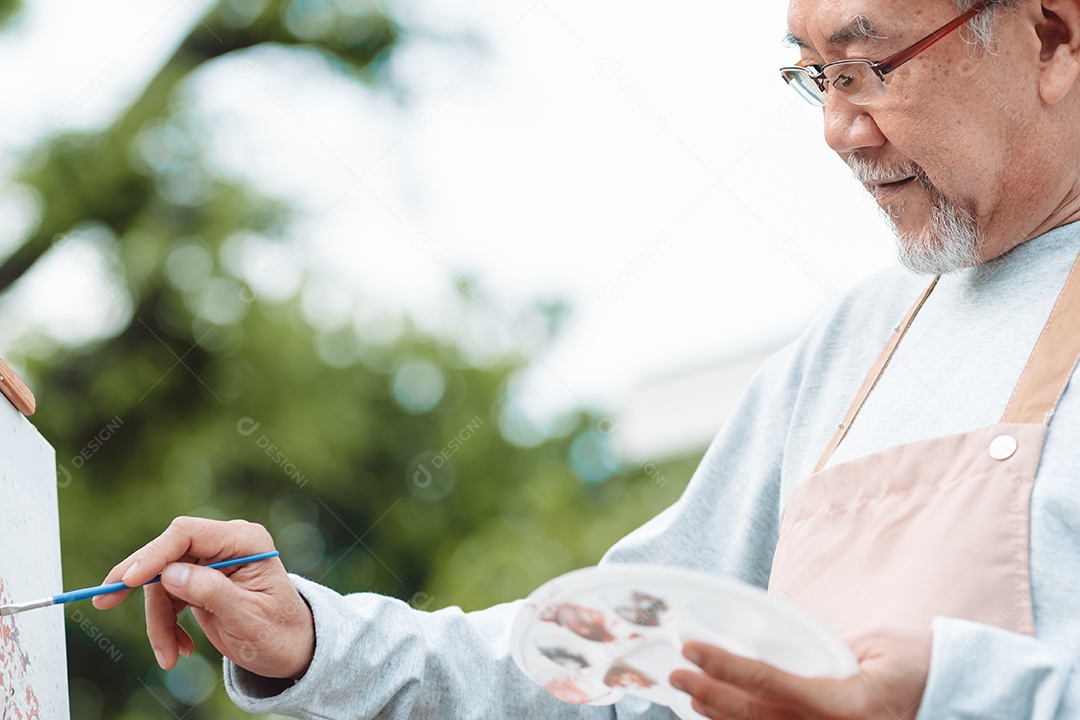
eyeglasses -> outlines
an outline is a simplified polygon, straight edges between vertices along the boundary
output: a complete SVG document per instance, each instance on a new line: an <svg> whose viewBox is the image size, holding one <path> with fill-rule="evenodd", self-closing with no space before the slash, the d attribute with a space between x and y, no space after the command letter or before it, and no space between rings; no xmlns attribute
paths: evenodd
<svg viewBox="0 0 1080 720"><path fill-rule="evenodd" d="M799 65L781 68L780 73L787 84L812 105L823 108L827 102L827 89L831 87L842 94L847 101L859 105L866 105L883 96L886 90L884 77L986 10L1002 0L983 0L958 17L908 48L899 52L880 62L863 59L848 59L821 65Z"/></svg>

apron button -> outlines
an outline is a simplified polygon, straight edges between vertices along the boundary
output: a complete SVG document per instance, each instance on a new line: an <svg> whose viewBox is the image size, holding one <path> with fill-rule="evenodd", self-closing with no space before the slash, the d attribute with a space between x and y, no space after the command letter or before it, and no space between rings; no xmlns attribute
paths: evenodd
<svg viewBox="0 0 1080 720"><path fill-rule="evenodd" d="M1002 435L992 441L989 448L989 454L994 460L1003 461L1010 459L1018 450L1018 442L1013 436L1007 435Z"/></svg>

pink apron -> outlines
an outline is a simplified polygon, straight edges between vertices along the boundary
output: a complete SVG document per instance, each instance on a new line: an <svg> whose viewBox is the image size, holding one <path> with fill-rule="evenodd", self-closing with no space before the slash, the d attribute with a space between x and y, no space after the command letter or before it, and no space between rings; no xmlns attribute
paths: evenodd
<svg viewBox="0 0 1080 720"><path fill-rule="evenodd" d="M893 356L906 331L937 283L935 279L902 321L869 374L813 474L794 489L785 505L768 591L781 602L789 602L823 621L842 637L849 638L879 628L927 631L935 615L960 618L1034 636L1029 573L1029 519L1031 493L1050 422L1080 356L1080 263L1078 256L1000 422L980 430L892 447L882 452L825 468Z"/></svg>

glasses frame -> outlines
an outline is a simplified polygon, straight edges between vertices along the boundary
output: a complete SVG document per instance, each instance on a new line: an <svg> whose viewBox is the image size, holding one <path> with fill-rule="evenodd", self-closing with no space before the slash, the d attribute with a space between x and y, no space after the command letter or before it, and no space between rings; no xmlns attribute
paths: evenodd
<svg viewBox="0 0 1080 720"><path fill-rule="evenodd" d="M825 69L836 66L855 64L866 64L883 83L886 75L894 71L936 43L990 8L1001 3L1003 0L982 0L967 11L912 45L878 62L867 59L846 59L820 65L805 65L800 62L794 66L781 67L780 72L789 86L792 82L788 74L802 74L813 80L821 91L823 99L815 103L805 92L798 93L810 102L823 107L827 101L827 87L833 83L825 76Z"/></svg>

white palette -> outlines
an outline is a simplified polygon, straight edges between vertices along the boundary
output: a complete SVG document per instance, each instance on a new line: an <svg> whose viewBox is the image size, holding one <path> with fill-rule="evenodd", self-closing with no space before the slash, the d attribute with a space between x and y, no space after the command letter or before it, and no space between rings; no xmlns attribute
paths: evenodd
<svg viewBox="0 0 1080 720"><path fill-rule="evenodd" d="M765 590L737 581L677 568L643 565L612 565L573 571L541 586L528 597L513 626L511 641L514 660L525 673L559 699L576 704L611 705L628 693L667 707L686 720L699 720L704 717L691 708L689 696L671 687L667 680L675 669L701 670L681 656L684 643L692 641L704 642L805 677L846 678L858 673L858 664L849 647L817 620L770 597Z"/></svg>

